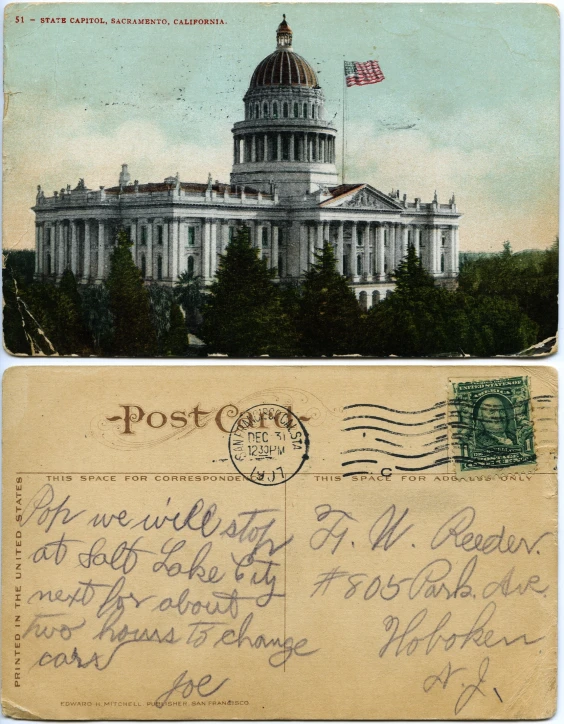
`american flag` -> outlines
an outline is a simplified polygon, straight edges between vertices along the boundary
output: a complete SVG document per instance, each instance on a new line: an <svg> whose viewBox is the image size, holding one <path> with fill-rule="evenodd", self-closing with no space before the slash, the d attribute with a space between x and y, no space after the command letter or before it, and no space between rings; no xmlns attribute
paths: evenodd
<svg viewBox="0 0 564 724"><path fill-rule="evenodd" d="M355 85L362 85L378 83L384 80L385 78L377 61L372 60L367 62L344 61L344 69L347 87Z"/></svg>

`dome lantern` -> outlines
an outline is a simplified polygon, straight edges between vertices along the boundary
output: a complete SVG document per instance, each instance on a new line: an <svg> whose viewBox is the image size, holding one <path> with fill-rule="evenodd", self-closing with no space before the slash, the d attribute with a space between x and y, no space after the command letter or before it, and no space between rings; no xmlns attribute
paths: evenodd
<svg viewBox="0 0 564 724"><path fill-rule="evenodd" d="M278 27L276 36L277 38L277 49L292 49L292 31L286 21L286 17L284 13L283 20Z"/></svg>

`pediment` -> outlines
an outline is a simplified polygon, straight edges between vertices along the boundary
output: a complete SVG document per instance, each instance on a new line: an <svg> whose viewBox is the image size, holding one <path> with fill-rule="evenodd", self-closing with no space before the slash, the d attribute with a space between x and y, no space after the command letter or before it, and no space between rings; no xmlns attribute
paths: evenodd
<svg viewBox="0 0 564 724"><path fill-rule="evenodd" d="M396 211L402 208L400 204L382 192L374 188L367 184L363 184L349 190L341 190L338 186L333 192L335 197L322 203L321 206L334 208L338 207L343 208L351 208L366 209L380 211Z"/></svg>

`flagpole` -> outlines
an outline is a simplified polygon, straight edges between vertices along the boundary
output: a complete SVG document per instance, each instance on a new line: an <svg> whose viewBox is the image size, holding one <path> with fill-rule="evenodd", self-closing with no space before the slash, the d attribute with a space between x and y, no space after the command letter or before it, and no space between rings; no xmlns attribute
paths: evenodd
<svg viewBox="0 0 564 724"><path fill-rule="evenodd" d="M344 184L345 182L345 143L346 115L346 75L344 71L344 65L343 67L343 100L342 104L343 108L342 141L342 164L341 183Z"/></svg>

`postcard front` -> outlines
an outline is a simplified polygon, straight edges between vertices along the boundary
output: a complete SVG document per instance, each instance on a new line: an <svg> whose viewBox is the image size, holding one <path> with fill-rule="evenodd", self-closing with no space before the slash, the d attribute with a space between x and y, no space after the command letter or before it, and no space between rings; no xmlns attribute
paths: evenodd
<svg viewBox="0 0 564 724"><path fill-rule="evenodd" d="M537 3L237 3L72 3L10 4L5 13L4 221L4 344L12 354L141 357L189 357L219 354L235 357L316 357L352 354L373 357L548 355L556 343L558 302L559 17L553 6ZM89 71L77 73L77 48Z"/></svg>
<svg viewBox="0 0 564 724"><path fill-rule="evenodd" d="M555 707L556 627L556 376L549 367L451 367L371 368L206 368L14 368L4 377L3 584L3 708L9 716L55 719L530 719L550 717Z"/></svg>

